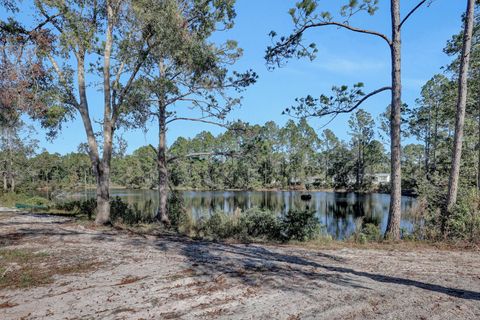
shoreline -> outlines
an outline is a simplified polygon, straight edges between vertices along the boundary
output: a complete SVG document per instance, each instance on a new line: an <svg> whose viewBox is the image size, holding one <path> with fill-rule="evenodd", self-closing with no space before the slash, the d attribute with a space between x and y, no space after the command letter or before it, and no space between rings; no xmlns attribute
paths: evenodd
<svg viewBox="0 0 480 320"><path fill-rule="evenodd" d="M324 188L312 189L298 189L276 188L269 188L247 189L219 189L197 188L190 188L176 187L171 190L178 191L205 192L216 192L220 191L229 192L297 192L306 193L306 194L315 192L338 193L344 193L369 194L385 194L389 195L389 192L383 192L380 190L360 191L345 189ZM159 189L133 188L128 188L124 186L119 186L115 185L110 187L110 191L113 190L126 190L149 191L156 191ZM416 198L418 195L412 190L407 189L402 191L402 196L406 196ZM94 190L97 188L93 185L84 188L78 189L74 189L71 191L78 192L88 190Z"/></svg>

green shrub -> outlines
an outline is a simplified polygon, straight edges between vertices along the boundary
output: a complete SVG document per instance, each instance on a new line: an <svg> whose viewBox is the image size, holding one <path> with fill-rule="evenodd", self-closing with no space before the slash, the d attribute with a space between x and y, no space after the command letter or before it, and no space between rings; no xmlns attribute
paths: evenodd
<svg viewBox="0 0 480 320"><path fill-rule="evenodd" d="M457 204L447 218L446 225L447 234L448 238L452 239L476 241L480 241L480 196L477 190L471 189L472 190L463 191L458 198Z"/></svg>
<svg viewBox="0 0 480 320"><path fill-rule="evenodd" d="M361 234L364 235L366 240L369 241L380 241L382 238L382 234L379 226L376 225L371 223L367 223L363 228Z"/></svg>
<svg viewBox="0 0 480 320"><path fill-rule="evenodd" d="M279 239L281 235L281 228L280 221L274 213L270 211L266 210L262 210L254 208L248 210L240 216L240 224L239 231L240 235L243 239L254 238L262 238L272 240Z"/></svg>
<svg viewBox="0 0 480 320"><path fill-rule="evenodd" d="M292 240L305 241L317 238L321 233L321 226L313 211L289 211L284 217L279 217L271 211L254 208L242 213L238 212L232 215L228 215L222 212L216 212L208 217L203 217L193 223L193 232L196 237L217 239L235 239L245 241L256 240L272 240L285 242Z"/></svg>
<svg viewBox="0 0 480 320"><path fill-rule="evenodd" d="M222 212L215 212L207 219L201 219L199 225L199 229L202 233L215 239L220 239L235 238L238 234L238 221L235 217L229 216Z"/></svg>
<svg viewBox="0 0 480 320"><path fill-rule="evenodd" d="M380 241L383 239L381 230L379 226L379 218L374 218L362 217L355 220L355 230L352 236L354 241L363 244L369 242L376 241Z"/></svg>
<svg viewBox="0 0 480 320"><path fill-rule="evenodd" d="M75 213L80 215L84 215L88 217L88 219L92 219L93 214L94 215L96 207L96 200L93 198L85 200L75 200L56 204L56 208L60 210L63 210L69 212Z"/></svg>
<svg viewBox="0 0 480 320"><path fill-rule="evenodd" d="M153 215L150 209L151 209L152 204L147 202L142 211L138 206L138 204L130 205L122 200L120 197L116 197L110 200L110 207L111 221L116 223L116 221L130 225L142 223L153 223Z"/></svg>
<svg viewBox="0 0 480 320"><path fill-rule="evenodd" d="M280 238L285 241L294 240L303 241L312 240L319 237L321 233L321 225L314 211L289 210L286 215L280 218Z"/></svg>
<svg viewBox="0 0 480 320"><path fill-rule="evenodd" d="M179 196L178 192L172 192L168 200L168 215L170 222L170 227L176 231L185 234L191 234L193 231L193 225L194 225L192 217L188 214L184 207L183 203L183 199Z"/></svg>

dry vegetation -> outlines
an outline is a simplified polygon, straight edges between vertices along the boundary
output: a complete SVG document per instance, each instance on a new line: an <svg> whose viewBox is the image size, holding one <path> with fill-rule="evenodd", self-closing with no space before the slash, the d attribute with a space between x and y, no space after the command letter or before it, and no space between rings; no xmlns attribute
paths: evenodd
<svg viewBox="0 0 480 320"><path fill-rule="evenodd" d="M63 217L41 216L0 213L0 265L2 269L0 291L0 311L3 319L66 319L89 318L114 319L272 319L389 319L394 314L397 319L479 319L480 313L480 255L474 248L459 250L445 246L437 248L426 245L419 246L411 243L366 245L330 243L310 243L305 247L296 244L284 245L224 243L193 240L173 235L138 235L133 232L105 228L99 229Z"/></svg>

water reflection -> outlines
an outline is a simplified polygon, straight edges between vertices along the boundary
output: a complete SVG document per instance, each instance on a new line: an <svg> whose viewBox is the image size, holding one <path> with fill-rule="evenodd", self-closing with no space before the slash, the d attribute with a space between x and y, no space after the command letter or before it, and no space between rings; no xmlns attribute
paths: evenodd
<svg viewBox="0 0 480 320"><path fill-rule="evenodd" d="M387 224L390 196L386 194L366 194L331 192L311 192L312 198L309 202L300 200L301 192L287 191L182 191L181 195L187 210L194 219L210 214L216 211L222 211L226 213L232 213L238 208L244 210L254 207L266 209L282 214L291 209L310 209L315 210L321 222L326 228L327 232L335 238L341 239L351 234L355 228L355 220L361 216L366 220L378 224L384 232ZM110 195L119 197L131 204L137 204L142 209L146 201L153 200L153 211L158 204L158 196L155 190L135 190L113 189ZM401 205L403 214L401 227L411 230L414 219L406 214L415 204L415 198L402 197ZM87 192L76 196L82 198L93 196L93 192Z"/></svg>

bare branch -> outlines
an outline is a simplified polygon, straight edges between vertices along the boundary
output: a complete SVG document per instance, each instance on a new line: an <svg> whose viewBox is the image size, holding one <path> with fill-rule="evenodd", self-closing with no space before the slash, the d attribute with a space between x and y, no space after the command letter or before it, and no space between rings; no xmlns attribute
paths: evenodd
<svg viewBox="0 0 480 320"><path fill-rule="evenodd" d="M180 120L187 121L200 122L215 125L226 128L229 126L221 123L203 119L201 118L193 118L177 117L179 118L174 118L167 121L166 120L166 124L168 124L172 122Z"/></svg>
<svg viewBox="0 0 480 320"><path fill-rule="evenodd" d="M428 0L422 0L410 11L400 23L398 27L398 30L400 30L402 26L412 14L424 4Z"/></svg>
<svg viewBox="0 0 480 320"><path fill-rule="evenodd" d="M326 26L335 26L343 28L355 32L373 35L379 37L387 42L388 45L391 46L392 42L386 35L375 31L369 30L353 27L348 24L331 21L326 21L328 22L323 22L307 24L302 27L296 32L288 38L288 40L281 44L276 46L271 50L274 50L281 47L285 47L289 45L297 39L307 30L311 28Z"/></svg>

